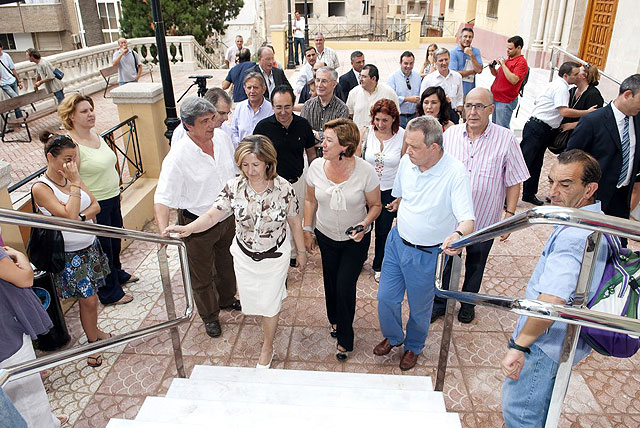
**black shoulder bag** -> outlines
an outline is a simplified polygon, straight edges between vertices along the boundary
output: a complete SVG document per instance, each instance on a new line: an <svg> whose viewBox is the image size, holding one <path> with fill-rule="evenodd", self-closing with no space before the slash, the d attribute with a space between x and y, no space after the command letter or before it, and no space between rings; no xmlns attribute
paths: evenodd
<svg viewBox="0 0 640 428"><path fill-rule="evenodd" d="M65 259L64 240L61 231L55 230L32 227L27 247L27 254L32 264L39 270L51 273L59 273L65 268ZM31 190L31 200L33 213L37 213L33 196Z"/></svg>

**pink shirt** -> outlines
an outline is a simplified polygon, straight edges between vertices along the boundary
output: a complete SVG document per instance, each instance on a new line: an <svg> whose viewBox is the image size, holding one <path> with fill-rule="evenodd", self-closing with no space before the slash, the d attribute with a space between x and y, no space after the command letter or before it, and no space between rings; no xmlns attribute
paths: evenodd
<svg viewBox="0 0 640 428"><path fill-rule="evenodd" d="M444 134L444 149L448 153L461 161L470 175L473 205L476 218L474 230L480 230L501 220L504 207L507 188L522 182L530 177L529 173L520 148L512 131L508 129L489 122L485 132L474 141L469 138L465 124L456 125L449 128Z"/></svg>

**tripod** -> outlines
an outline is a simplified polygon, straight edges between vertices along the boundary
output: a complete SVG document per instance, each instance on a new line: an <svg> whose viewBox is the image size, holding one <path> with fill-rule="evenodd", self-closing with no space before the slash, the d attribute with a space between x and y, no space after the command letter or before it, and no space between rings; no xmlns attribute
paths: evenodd
<svg viewBox="0 0 640 428"><path fill-rule="evenodd" d="M192 75L187 78L191 79L195 79L193 82L179 98L177 102L178 104L182 99L190 90L193 86L198 85L198 89L197 94L200 97L204 97L207 91L207 79L212 78L212 75Z"/></svg>

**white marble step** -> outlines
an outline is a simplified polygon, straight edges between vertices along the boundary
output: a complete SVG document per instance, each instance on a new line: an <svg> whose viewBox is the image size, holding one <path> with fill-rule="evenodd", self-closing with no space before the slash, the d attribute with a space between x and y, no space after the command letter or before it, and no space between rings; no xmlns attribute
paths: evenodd
<svg viewBox="0 0 640 428"><path fill-rule="evenodd" d="M172 383L167 393L167 397L174 398L185 398L220 401L229 401L272 404L285 404L301 406L314 406L336 408L351 408L377 410L398 410L421 412L446 412L443 398L441 393L430 391L393 391L386 389L362 388L348 388L328 386L302 385L258 384L247 382L236 382L209 380L205 381L175 378Z"/></svg>
<svg viewBox="0 0 640 428"><path fill-rule="evenodd" d="M204 428L212 426L210 422L206 424L195 424L187 423L183 421L169 422L147 421L119 419L111 419L105 428Z"/></svg>
<svg viewBox="0 0 640 428"><path fill-rule="evenodd" d="M307 428L325 428L334 421L341 426L396 426L401 420L402 425L415 426L424 426L425 421L429 421L429 426L435 428L457 428L461 427L458 415L453 413L436 412L436 413L393 410L382 408L377 412L341 407L326 407L319 403L306 406L229 401L231 397L227 396L218 401L191 399L148 397L139 411L136 421L174 423L186 426L211 426L213 420L217 425L232 428L250 427L273 428L300 426ZM138 428L133 425L109 428ZM146 424L140 428L147 428Z"/></svg>
<svg viewBox="0 0 640 428"><path fill-rule="evenodd" d="M348 388L367 388L414 391L433 391L432 384L430 377L422 376L405 376L374 374L295 370L281 370L277 369L265 370L258 370L254 368L240 367L208 366L196 365L189 379L201 380L240 381L244 382L295 385L336 386Z"/></svg>

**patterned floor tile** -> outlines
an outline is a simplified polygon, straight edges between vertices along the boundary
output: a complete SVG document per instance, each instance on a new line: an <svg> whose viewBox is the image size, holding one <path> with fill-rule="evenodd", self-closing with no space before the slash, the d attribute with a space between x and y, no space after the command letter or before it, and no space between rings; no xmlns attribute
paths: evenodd
<svg viewBox="0 0 640 428"><path fill-rule="evenodd" d="M106 426L111 418L134 419L143 403L145 398L144 396L139 396L135 397L100 394L96 394L85 408L83 413L75 423L73 428L102 428Z"/></svg>
<svg viewBox="0 0 640 428"><path fill-rule="evenodd" d="M328 363L335 361L336 345L336 340L330 337L327 327L293 327L293 332L288 357L290 361Z"/></svg>
<svg viewBox="0 0 640 428"><path fill-rule="evenodd" d="M230 324L222 325L222 336L217 338L212 338L207 335L203 325L199 319L196 319L190 327L182 342L182 346L184 355L230 357L231 350L237 339L240 326L236 324Z"/></svg>
<svg viewBox="0 0 640 428"><path fill-rule="evenodd" d="M640 375L637 370L631 371L608 371L606 372L598 370L594 371L585 370L580 372L590 390L593 394L605 413L640 414L640 403L637 398L640 390Z"/></svg>
<svg viewBox="0 0 640 428"><path fill-rule="evenodd" d="M84 410L93 400L93 395L94 394L64 391L48 391L48 394L51 410L54 415L59 415L64 414L69 416L68 426L74 427L76 423L81 417Z"/></svg>
<svg viewBox="0 0 640 428"><path fill-rule="evenodd" d="M461 426L464 428L478 428L480 427L476 419L476 415L472 412L461 412L457 414L460 416Z"/></svg>
<svg viewBox="0 0 640 428"><path fill-rule="evenodd" d="M324 297L309 298L307 297L301 297L297 299L297 303L295 317L293 326L313 326L329 328L329 322L326 313L326 305ZM358 311L356 308L356 314Z"/></svg>
<svg viewBox="0 0 640 428"><path fill-rule="evenodd" d="M501 390L504 380L504 376L498 368L481 368L473 367L468 368L462 367L462 374L469 392L470 398L476 411L481 411L497 412L501 411Z"/></svg>
<svg viewBox="0 0 640 428"><path fill-rule="evenodd" d="M459 361L462 366L478 367L499 367L500 363L506 352L506 340L503 332L484 332L480 333L474 332L454 332L453 337L453 343L455 347Z"/></svg>
<svg viewBox="0 0 640 428"><path fill-rule="evenodd" d="M503 418L502 413L498 412L476 412L475 415L477 422L477 428L504 428L505 424Z"/></svg>
<svg viewBox="0 0 640 428"><path fill-rule="evenodd" d="M263 333L261 325L248 325L246 324L241 327L239 335L231 354L231 359L240 359L247 360L258 359L262 348L263 338ZM278 361L286 359L292 332L292 327L278 326L274 340L274 351Z"/></svg>
<svg viewBox="0 0 640 428"><path fill-rule="evenodd" d="M560 428L613 428L615 425L609 415L581 414L568 414L564 412L562 413L558 426ZM639 425L618 425L620 428L625 427L637 426Z"/></svg>
<svg viewBox="0 0 640 428"><path fill-rule="evenodd" d="M114 353L103 353L102 358L103 364L99 367L91 367L87 365L87 359L83 358L51 369L51 373L44 381L46 392L61 391L76 393L91 394L95 393L100 385L107 376L118 358L118 354Z"/></svg>
<svg viewBox="0 0 640 428"><path fill-rule="evenodd" d="M111 370L98 389L97 394L137 396L155 395L162 380L161 376L165 372L171 357L167 356L137 355L129 354L121 354Z"/></svg>

